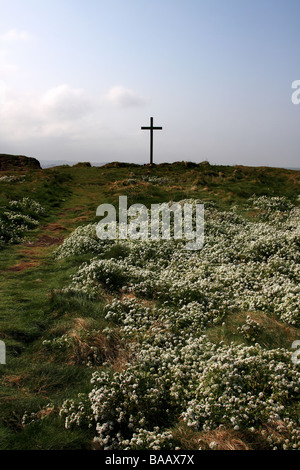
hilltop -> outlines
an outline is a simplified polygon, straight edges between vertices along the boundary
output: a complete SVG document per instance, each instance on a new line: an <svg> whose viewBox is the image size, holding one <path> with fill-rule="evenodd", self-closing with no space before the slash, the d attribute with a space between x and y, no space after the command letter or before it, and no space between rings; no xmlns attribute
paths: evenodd
<svg viewBox="0 0 300 470"><path fill-rule="evenodd" d="M300 171L267 167L259 167L211 165L207 162L196 163L183 161L150 165L140 165L121 162L113 162L100 167L81 165L69 166L65 165L44 169L40 168L34 159L29 159L30 164L26 167L16 167L0 171L0 207L12 200L30 196L45 207L51 220L56 218L58 213L65 209L70 217L73 211L87 220L95 220L95 212L99 204L106 202L117 204L120 195L127 195L129 204L136 202L144 204L149 208L151 204L190 198L196 198L204 201L214 201L219 208L227 209L237 203L241 203L254 194L258 196L284 196L289 198L293 203L297 203L300 185ZM68 233L74 226L70 220L65 228Z"/></svg>
<svg viewBox="0 0 300 470"><path fill-rule="evenodd" d="M17 170L35 169L39 169L41 168L40 164L38 160L34 158L21 155L0 154L0 171Z"/></svg>

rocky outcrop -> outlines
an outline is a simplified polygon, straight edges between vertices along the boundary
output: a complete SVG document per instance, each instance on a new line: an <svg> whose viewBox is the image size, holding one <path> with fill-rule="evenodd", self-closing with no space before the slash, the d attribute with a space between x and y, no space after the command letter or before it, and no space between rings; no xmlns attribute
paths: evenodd
<svg viewBox="0 0 300 470"><path fill-rule="evenodd" d="M16 155L0 154L0 171L11 170L23 170L23 171L27 169L41 169L40 163L37 159L20 155Z"/></svg>
<svg viewBox="0 0 300 470"><path fill-rule="evenodd" d="M91 163L89 162L79 162L75 164L74 163L73 167L91 167Z"/></svg>
<svg viewBox="0 0 300 470"><path fill-rule="evenodd" d="M116 162L111 162L101 166L101 168L119 168L132 167L136 167L140 166L140 165L132 163L122 162L114 161Z"/></svg>

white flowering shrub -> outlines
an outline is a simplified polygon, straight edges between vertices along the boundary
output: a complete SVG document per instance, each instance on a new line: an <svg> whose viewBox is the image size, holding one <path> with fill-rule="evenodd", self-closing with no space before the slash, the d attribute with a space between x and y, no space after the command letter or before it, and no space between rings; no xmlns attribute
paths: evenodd
<svg viewBox="0 0 300 470"><path fill-rule="evenodd" d="M259 196L253 195L249 200L250 203L252 203L253 207L259 210L260 214L260 217L266 220L273 220L280 216L286 215L293 207L291 203L287 198L275 196L276 197Z"/></svg>
<svg viewBox="0 0 300 470"><path fill-rule="evenodd" d="M287 405L299 396L300 373L291 362L289 352L280 349L268 351L264 350L258 345L250 347L210 343L205 337L196 338L184 335L180 338L161 334L150 341L145 341L142 347L135 347L135 360L122 372L105 371L95 372L92 378L93 389L88 396L80 397L79 404L72 400L66 400L60 414L66 418L66 427L84 423L95 430L97 443L104 449L130 448L130 443L135 434L142 432L155 432L155 426L167 430L181 417L189 426L199 430L207 430L215 428L222 424L239 429L284 419L288 413ZM295 444L300 447L300 441Z"/></svg>
<svg viewBox="0 0 300 470"><path fill-rule="evenodd" d="M57 259L66 258L75 255L89 253L101 253L104 245L97 237L96 232L96 224L90 224L85 226L80 226L75 229L68 238L65 239L62 245L57 248L54 253Z"/></svg>
<svg viewBox="0 0 300 470"><path fill-rule="evenodd" d="M136 334L137 333L144 333L156 322L158 315L152 308L144 306L139 303L134 299L125 299L123 302L115 298L111 303L107 304L104 311L106 320L113 323L122 329L122 334L128 337Z"/></svg>
<svg viewBox="0 0 300 470"><path fill-rule="evenodd" d="M264 327L258 322L251 319L250 312L263 312L293 326L300 326L299 289L299 231L300 211L283 198L252 197L245 210L256 208L254 218L240 216L236 209L228 212L220 211L212 203L205 205L205 245L201 251L186 251L181 240L156 241L124 240L104 242L96 238L94 225L78 228L55 253L60 258L91 252L91 260L81 265L67 289L86 294L96 300L104 290L112 297L104 310L104 319L110 325L101 332L110 340L116 330L127 343L130 352L120 371L108 360L92 376L90 393L64 402L60 412L67 428L77 425L86 426L95 432L94 446L101 449L173 449L177 446L172 431L180 420L196 432L208 432L222 426L238 431L251 429L262 434L269 429L266 440L270 449L300 449L299 419L294 413L300 389L300 370L291 360L291 352L282 348L267 350L258 343ZM222 324L229 314L233 315L239 312L249 312L245 322L237 331L252 345L214 344L205 335L208 328ZM113 248L123 255L116 256Z"/></svg>
<svg viewBox="0 0 300 470"><path fill-rule="evenodd" d="M237 329L242 335L245 339L254 342L257 340L260 334L263 329L262 325L257 322L254 320L248 315L246 319L246 321L242 326L237 328Z"/></svg>
<svg viewBox="0 0 300 470"><path fill-rule="evenodd" d="M155 185L156 184L160 185L165 184L169 182L169 179L165 177L153 176L144 176L143 175L142 180Z"/></svg>
<svg viewBox="0 0 300 470"><path fill-rule="evenodd" d="M129 178L124 180L118 183L124 186L132 185L136 185L142 182L146 182L151 184L154 185L161 185L169 183L169 179L165 177L153 176L142 176L140 179L136 178Z"/></svg>
<svg viewBox="0 0 300 470"><path fill-rule="evenodd" d="M155 426L152 432L141 428L137 428L130 439L123 439L119 432L116 437L117 449L128 450L142 450L146 449L151 450L174 450L174 440L172 432L168 431L161 431L159 427ZM98 448L101 449L106 448L110 449L111 447L107 446L109 439L100 437L95 437L93 442L96 449ZM106 423L99 428L99 434L102 434L103 431L111 428L111 423Z"/></svg>
<svg viewBox="0 0 300 470"><path fill-rule="evenodd" d="M37 220L30 216L25 214L22 214L11 211L5 211L3 214L3 219L5 220L12 225L23 227L27 227L28 229L36 227L39 223Z"/></svg>
<svg viewBox="0 0 300 470"><path fill-rule="evenodd" d="M0 217L0 248L3 248L7 244L17 243L20 242L25 232L38 226L39 222L38 220L41 216L45 215L45 211L41 205L32 199L24 198L20 201L10 201L7 208L2 213Z"/></svg>
<svg viewBox="0 0 300 470"><path fill-rule="evenodd" d="M22 238L23 233L27 230L27 227L25 226L16 225L12 223L10 223L2 218L0 218L0 249L4 247L6 244L11 243L18 243Z"/></svg>
<svg viewBox="0 0 300 470"><path fill-rule="evenodd" d="M23 183L26 177L25 175L17 176L16 176L5 175L0 177L0 183Z"/></svg>
<svg viewBox="0 0 300 470"><path fill-rule="evenodd" d="M10 201L9 205L9 209L14 211L21 212L19 213L30 215L37 218L46 214L45 209L37 202L25 196L22 200L18 201Z"/></svg>
<svg viewBox="0 0 300 470"><path fill-rule="evenodd" d="M205 245L201 251L188 251L184 249L184 242L180 240L129 240L107 241L96 239L96 224L77 228L71 235L56 251L56 256L60 258L89 252L98 256L82 266L74 277L69 288L96 296L103 287L113 290L121 289L125 292L133 292L142 297L169 302L184 309L188 303L196 302L210 321L215 321L236 310L261 311L276 315L282 320L292 325L299 325L300 317L299 301L300 247L299 229L300 211L299 207L292 207L286 203L288 210L280 222L272 222L250 221L233 212L219 212L212 203L205 206ZM105 258L111 249L117 246L124 251L122 257ZM275 199L274 206L277 212L277 198L270 198Z"/></svg>
<svg viewBox="0 0 300 470"><path fill-rule="evenodd" d="M120 328L123 336L128 338L147 333L155 334L167 330L173 333L181 332L183 330L186 332L200 331L219 322L220 321L204 309L202 305L196 302L192 302L178 307L169 306L167 302L160 307L153 307L145 306L134 299L126 299L122 301L115 299L105 307L105 320L112 322Z"/></svg>
<svg viewBox="0 0 300 470"><path fill-rule="evenodd" d="M183 416L189 425L207 429L215 427L216 423L221 424L231 425L237 428L254 425L274 419L279 419L286 414L285 406L299 395L299 387L300 373L291 364L290 355L288 351L278 349L266 351L258 345L249 347L241 346L221 346L217 347L212 356L206 362L206 366L201 374L195 398L190 401Z"/></svg>
<svg viewBox="0 0 300 470"><path fill-rule="evenodd" d="M59 258L90 252L100 256L81 268L73 280L71 288L96 294L98 285L135 292L141 296L151 298L170 299L176 304L196 301L204 306L207 311L219 317L233 309L258 310L276 314L283 320L294 325L299 324L299 278L300 242L299 233L300 209L296 207L290 209L280 222L249 221L233 212L220 212L211 204L205 206L205 244L202 250L194 252L185 251L182 240L165 240L157 241L145 240L105 241L97 239L95 224L77 228L56 252ZM126 247L127 255L119 259L103 259L103 255L115 244Z"/></svg>
<svg viewBox="0 0 300 470"><path fill-rule="evenodd" d="M300 432L299 427L296 427L294 421L288 418L285 418L280 421L270 422L268 426L266 426L262 429L261 434L267 441L273 450L299 450L300 446Z"/></svg>

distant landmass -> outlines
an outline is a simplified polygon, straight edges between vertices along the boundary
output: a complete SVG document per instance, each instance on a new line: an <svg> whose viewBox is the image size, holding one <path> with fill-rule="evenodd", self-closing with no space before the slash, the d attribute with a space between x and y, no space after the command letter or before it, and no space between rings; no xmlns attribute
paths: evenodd
<svg viewBox="0 0 300 470"><path fill-rule="evenodd" d="M56 166L67 165L71 166L77 163L76 161L57 160L49 161L51 160L40 160L41 167L44 169L54 167Z"/></svg>
<svg viewBox="0 0 300 470"><path fill-rule="evenodd" d="M65 165L72 166L77 164L81 162L79 160L75 161L59 160L40 160L41 168L44 169ZM90 162L91 164L91 166L101 166L107 164L107 162L100 163L94 162Z"/></svg>

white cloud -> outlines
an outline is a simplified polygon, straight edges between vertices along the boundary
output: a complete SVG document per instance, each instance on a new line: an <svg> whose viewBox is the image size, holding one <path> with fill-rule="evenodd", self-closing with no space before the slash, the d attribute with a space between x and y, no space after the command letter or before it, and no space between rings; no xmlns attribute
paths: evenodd
<svg viewBox="0 0 300 470"><path fill-rule="evenodd" d="M8 76L13 75L19 72L19 68L15 64L11 63L9 59L6 57L9 55L7 51L3 50L0 50L0 72L2 80L3 78Z"/></svg>
<svg viewBox="0 0 300 470"><path fill-rule="evenodd" d="M0 79L0 106L4 103L6 94L6 85L3 80L2 82ZM0 70L1 72L1 67Z"/></svg>
<svg viewBox="0 0 300 470"><path fill-rule="evenodd" d="M18 31L15 29L10 29L4 33L0 34L0 41L5 43L10 42L22 41L20 42L28 41L31 37L31 35L26 31Z"/></svg>
<svg viewBox="0 0 300 470"><path fill-rule="evenodd" d="M6 88L4 83L0 84L0 128L0 138L16 140L20 141L46 137L63 137L67 139L76 139L83 132L88 131L93 122L94 112L98 108L94 104L91 98L87 96L84 90L64 84L48 90L43 94L39 94L34 92L26 93L17 93L10 89Z"/></svg>
<svg viewBox="0 0 300 470"><path fill-rule="evenodd" d="M126 88L122 86L115 86L110 89L106 96L107 99L114 105L118 107L125 107L142 106L146 105L149 101L149 97L143 97L138 94L134 91Z"/></svg>
<svg viewBox="0 0 300 470"><path fill-rule="evenodd" d="M19 69L15 64L9 63L0 63L0 72L1 76L6 76L10 75L15 74L19 71Z"/></svg>
<svg viewBox="0 0 300 470"><path fill-rule="evenodd" d="M49 90L42 96L40 104L42 112L49 118L55 118L63 120L75 120L80 119L83 117L93 109L92 101L86 96L84 90L79 88L73 88L66 84L63 84Z"/></svg>
<svg viewBox="0 0 300 470"><path fill-rule="evenodd" d="M2 149L6 149L6 153L10 153L37 154L41 159L54 155L69 155L70 159L76 154L79 159L80 154L91 151L91 160L114 158L122 147L122 158L126 159L131 149L126 149L127 135L125 137L124 124L130 135L131 130L130 115L128 115L128 122L123 122L124 117L109 107L103 103L101 96L95 96L84 89L65 83L41 92L36 90L26 92L8 88L4 81L0 85L0 140ZM133 129L140 129L135 121ZM122 130L119 129L122 122Z"/></svg>
<svg viewBox="0 0 300 470"><path fill-rule="evenodd" d="M21 44L25 42L29 42L32 38L31 34L26 31L18 31L15 29L11 29L1 34L0 35L0 70L1 78L7 77L13 75L19 74L20 70L18 66L10 61L13 54L15 45Z"/></svg>

